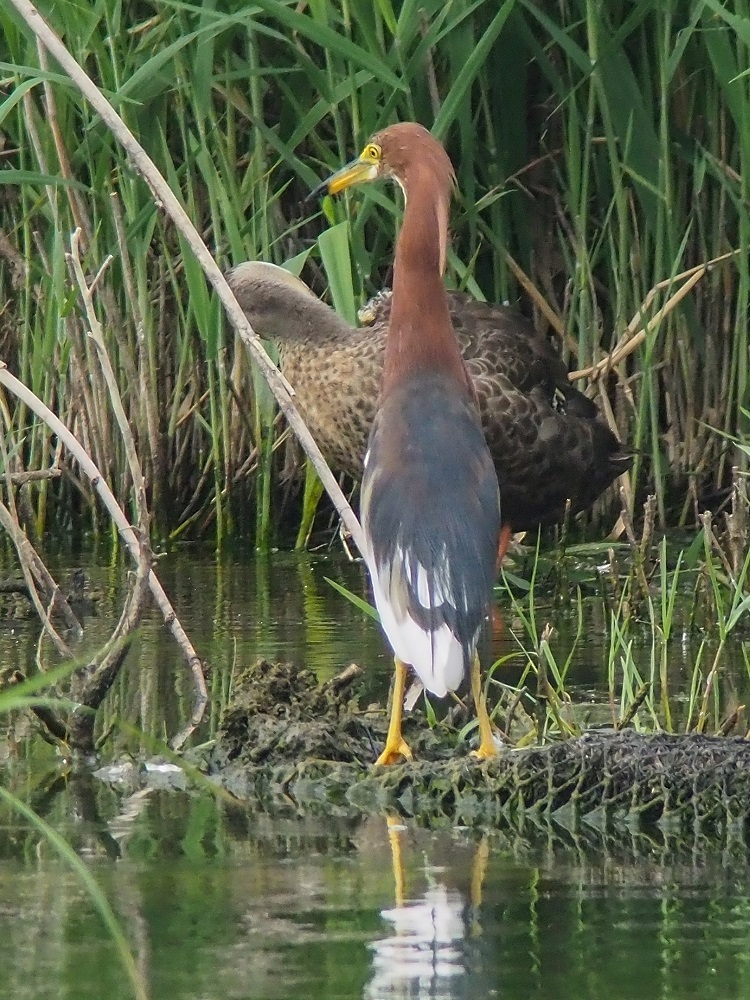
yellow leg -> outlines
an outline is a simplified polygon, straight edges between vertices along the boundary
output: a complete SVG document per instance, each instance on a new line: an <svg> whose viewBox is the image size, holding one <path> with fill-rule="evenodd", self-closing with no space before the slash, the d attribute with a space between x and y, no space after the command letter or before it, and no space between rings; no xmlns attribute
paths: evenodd
<svg viewBox="0 0 750 1000"><path fill-rule="evenodd" d="M479 748L471 754L481 760L495 756L498 752L493 738L491 725L481 684L479 656L475 650L471 668L471 685L473 698L479 723L480 741Z"/></svg>
<svg viewBox="0 0 750 1000"><path fill-rule="evenodd" d="M392 866L394 881L395 904L402 907L405 897L405 880L401 848L401 835L403 831L402 821L397 817L387 816L386 819L391 850Z"/></svg>
<svg viewBox="0 0 750 1000"><path fill-rule="evenodd" d="M472 864L470 890L470 899L472 907L478 907L482 904L483 885L486 873L489 855L489 842L486 834L484 834L481 839L479 844L476 849Z"/></svg>
<svg viewBox="0 0 750 1000"><path fill-rule="evenodd" d="M401 732L403 703L407 673L407 665L395 657L395 680L393 692L390 722L384 750L376 761L376 765L390 765L398 762L400 758L412 759L412 753Z"/></svg>
<svg viewBox="0 0 750 1000"><path fill-rule="evenodd" d="M470 935L477 938L482 932L479 913L482 902L483 888L489 856L489 841L485 833L476 849L471 870L470 894L471 910Z"/></svg>

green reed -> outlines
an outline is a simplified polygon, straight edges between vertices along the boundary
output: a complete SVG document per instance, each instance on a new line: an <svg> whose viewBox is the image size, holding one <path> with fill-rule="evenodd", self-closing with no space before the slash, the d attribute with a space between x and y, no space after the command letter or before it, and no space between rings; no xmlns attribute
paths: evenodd
<svg viewBox="0 0 750 1000"><path fill-rule="evenodd" d="M526 725L513 734L522 743L542 735L566 736L586 728L588 712L599 723L621 728L629 724L646 731L716 732L747 728L735 695L740 650L749 679L750 665L742 638L750 631L750 551L745 556L738 573L732 574L726 553L708 527L686 548L675 551L664 537L649 554L648 581L644 590L634 559L610 557L610 565L579 572L575 598L556 608L553 598L560 561L537 548L529 563L513 573L503 574L500 602L519 654L509 654L490 669L490 687L500 694L498 721L520 697L526 702ZM569 677L571 663L584 647L582 603L589 603L586 618L599 620L606 640L603 666L607 680L608 704L584 704L574 685L581 682L574 671ZM506 665L520 662L519 681L511 687L500 680ZM590 563L591 547L581 547L586 563ZM577 559L575 546L565 555L568 561ZM679 644L686 647L685 656L677 657Z"/></svg>
<svg viewBox="0 0 750 1000"><path fill-rule="evenodd" d="M633 495L655 492L659 524L692 524L698 498L727 486L732 464L747 468L747 454L716 431L747 442L750 272L744 253L713 267L676 309L657 317L685 270L749 243L749 2L644 0L628 5L562 0L553 5L521 0L486 0L314 3L221 0L212 5L166 3L134 9L131 5L39 5L118 108L182 199L224 266L255 256L279 262L307 254L303 275L346 314L387 281L398 209L390 189L348 195L319 218L299 205L310 184L352 156L371 132L396 119L419 118L445 140L456 165L459 193L448 279L493 300L517 302L542 322L541 304L566 327L563 351L577 370L599 360L626 331L655 319L641 343L597 388L611 408L621 436L637 449L632 478ZM99 304L162 533L252 533L262 547L295 537L292 525L280 523L282 450L276 449L275 406L235 344L203 277L102 124L4 8L2 12L0 123L6 136L0 226L8 241L0 257L3 359L77 429L122 499L128 486L125 467L101 385L88 378L90 349L64 262L68 234L82 224L90 273L115 256L99 283ZM77 483L65 478L29 492L37 529L79 521ZM29 468L53 459L56 442L18 407L4 432Z"/></svg>

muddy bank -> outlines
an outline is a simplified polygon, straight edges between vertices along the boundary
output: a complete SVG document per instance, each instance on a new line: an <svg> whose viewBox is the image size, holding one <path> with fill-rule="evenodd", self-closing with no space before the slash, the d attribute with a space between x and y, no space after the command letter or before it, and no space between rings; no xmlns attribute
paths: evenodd
<svg viewBox="0 0 750 1000"><path fill-rule="evenodd" d="M373 813L391 809L424 822L495 826L543 820L572 829L582 825L603 830L659 827L663 831L689 838L718 834L731 840L750 838L750 741L738 738L594 731L583 737L538 748L504 751L495 759L481 765L468 755L469 748L448 725L430 729L418 709L405 722L404 733L414 752L415 761L383 769L371 766L384 742L387 721L383 706L360 707L357 696L358 673L355 669L319 687L309 671L261 662L240 677L216 743L204 764L209 775L239 798L256 802L266 810L326 811L337 816Z"/></svg>

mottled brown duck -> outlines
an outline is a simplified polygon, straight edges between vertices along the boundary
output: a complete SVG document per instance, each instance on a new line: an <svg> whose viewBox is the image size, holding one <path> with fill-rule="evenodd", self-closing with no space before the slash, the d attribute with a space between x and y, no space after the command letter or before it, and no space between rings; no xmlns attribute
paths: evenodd
<svg viewBox="0 0 750 1000"><path fill-rule="evenodd" d="M573 513L587 509L632 461L602 419L595 404L569 383L566 367L547 339L513 308L480 302L459 291L448 292L450 315L479 404L481 419L496 469L501 493L503 523L518 532L561 520L568 498ZM244 262L228 272L228 281L257 334L276 343L282 372L296 391L296 402L330 467L360 480L371 426L377 410L391 303L391 292L380 292L359 314L366 326L352 327L287 270L265 262Z"/></svg>

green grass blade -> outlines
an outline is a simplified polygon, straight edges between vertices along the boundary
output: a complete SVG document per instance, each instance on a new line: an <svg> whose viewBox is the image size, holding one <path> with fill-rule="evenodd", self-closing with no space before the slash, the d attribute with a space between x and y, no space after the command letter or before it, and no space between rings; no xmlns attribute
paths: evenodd
<svg viewBox="0 0 750 1000"><path fill-rule="evenodd" d="M331 227L323 232L318 239L321 257L328 279L334 306L337 312L352 324L356 324L356 304L351 263L350 242L350 228L348 220Z"/></svg>
<svg viewBox="0 0 750 1000"><path fill-rule="evenodd" d="M363 599L332 579L325 577L326 582L331 585L334 589L349 601L356 607L375 621L379 622L379 616L376 609Z"/></svg>
<svg viewBox="0 0 750 1000"><path fill-rule="evenodd" d="M81 882L98 912L111 938L123 967L131 983L135 1000L148 1000L149 994L122 928L103 891L89 869L63 837L48 824L25 803L0 785L0 798L38 830L59 856L71 869Z"/></svg>

